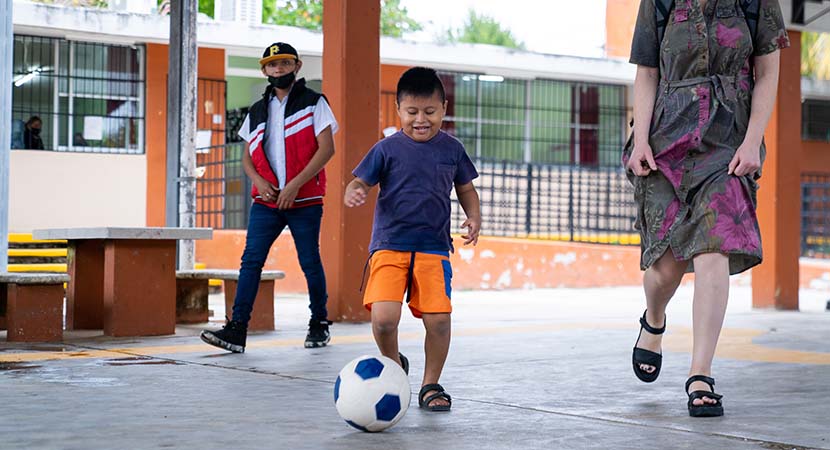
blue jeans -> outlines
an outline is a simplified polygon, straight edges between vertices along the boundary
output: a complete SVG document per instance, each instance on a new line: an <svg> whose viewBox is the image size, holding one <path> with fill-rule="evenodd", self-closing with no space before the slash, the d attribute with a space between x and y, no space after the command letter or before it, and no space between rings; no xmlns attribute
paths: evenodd
<svg viewBox="0 0 830 450"><path fill-rule="evenodd" d="M248 323L259 286L263 266L273 243L287 225L290 229L297 251L299 263L304 273L307 283L310 300L311 319L317 321L327 320L327 293L325 276L319 250L319 238L322 214L322 204L287 210L274 209L255 203L251 208L245 248L242 257L237 290L233 310L233 320L246 324Z"/></svg>

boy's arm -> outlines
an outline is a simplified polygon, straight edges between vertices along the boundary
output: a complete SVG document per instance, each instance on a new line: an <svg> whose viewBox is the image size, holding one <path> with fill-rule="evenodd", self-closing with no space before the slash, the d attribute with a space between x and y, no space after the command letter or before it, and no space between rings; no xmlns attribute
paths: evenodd
<svg viewBox="0 0 830 450"><path fill-rule="evenodd" d="M465 240L464 245L472 244L476 246L481 226L480 199L472 182L461 185L456 184L455 189L459 202L468 217L461 226L463 228L468 228L467 234L461 237Z"/></svg>
<svg viewBox="0 0 830 450"><path fill-rule="evenodd" d="M329 126L319 133L316 138L318 145L318 149L304 169L295 177L285 185L279 195L278 206L281 209L286 209L291 207L297 195L299 188L319 173L334 154L334 145L331 127Z"/></svg>
<svg viewBox="0 0 830 450"><path fill-rule="evenodd" d="M356 177L347 185L344 197L344 202L346 206L351 207L359 206L365 203L366 198L371 187L363 180Z"/></svg>
<svg viewBox="0 0 830 450"><path fill-rule="evenodd" d="M246 174L252 181L256 187L262 200L269 202L276 202L280 192L277 186L275 186L259 175L255 168L251 156L246 147L243 151L242 160L243 169Z"/></svg>

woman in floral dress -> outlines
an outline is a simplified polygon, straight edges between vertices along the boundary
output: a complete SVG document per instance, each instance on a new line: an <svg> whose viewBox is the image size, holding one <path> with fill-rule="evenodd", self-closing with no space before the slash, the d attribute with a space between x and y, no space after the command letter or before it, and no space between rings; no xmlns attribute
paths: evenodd
<svg viewBox="0 0 830 450"><path fill-rule="evenodd" d="M691 416L718 416L724 413L720 394L715 394L711 366L726 309L730 274L738 274L762 262L760 235L755 211L757 183L765 153L763 135L774 105L779 71L780 49L790 46L777 0L754 0L760 3L754 36L740 0L675 0L660 41L655 10L657 0L641 0L632 46L630 62L638 65L634 89L634 134L622 157L634 187L638 212L636 226L641 233L641 261L647 305L633 357L634 373L643 381L652 382L658 377L662 358L660 352L666 307L686 271L695 273L693 313L693 348L692 361L686 386L689 412Z"/></svg>

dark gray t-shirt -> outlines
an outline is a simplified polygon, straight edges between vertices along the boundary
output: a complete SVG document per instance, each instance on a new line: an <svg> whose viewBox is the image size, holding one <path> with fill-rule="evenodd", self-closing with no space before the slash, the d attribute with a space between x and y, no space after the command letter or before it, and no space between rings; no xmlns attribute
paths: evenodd
<svg viewBox="0 0 830 450"><path fill-rule="evenodd" d="M401 131L398 132L376 143L352 173L370 185L380 184L380 191L375 211L370 253L379 250L418 251L449 251L453 250L450 233L450 195L454 185L465 185L479 176L460 141L442 131L427 142L417 142Z"/></svg>

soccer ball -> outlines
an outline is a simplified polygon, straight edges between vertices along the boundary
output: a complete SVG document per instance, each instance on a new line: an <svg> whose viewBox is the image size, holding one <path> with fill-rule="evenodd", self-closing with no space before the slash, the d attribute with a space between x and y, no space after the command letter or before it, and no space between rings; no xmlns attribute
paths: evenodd
<svg viewBox="0 0 830 450"><path fill-rule="evenodd" d="M364 355L349 362L340 372L334 387L335 406L340 416L352 427L368 432L378 432L395 425L405 414L409 406L411 394L408 377L400 366L393 360L383 356Z"/></svg>

